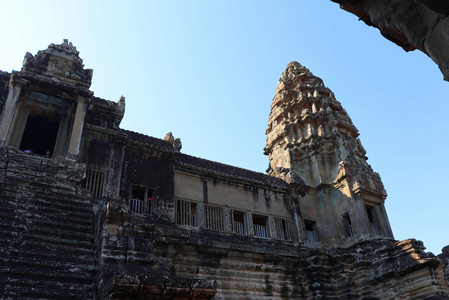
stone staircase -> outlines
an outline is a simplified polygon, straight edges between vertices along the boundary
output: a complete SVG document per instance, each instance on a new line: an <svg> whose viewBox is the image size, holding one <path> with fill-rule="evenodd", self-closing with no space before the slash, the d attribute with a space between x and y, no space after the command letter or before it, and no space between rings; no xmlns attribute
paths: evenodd
<svg viewBox="0 0 449 300"><path fill-rule="evenodd" d="M32 171L38 179L47 168L40 173L33 171L33 161L28 166L26 180L18 180L14 169L9 168L4 174L6 184L0 187L0 299L95 299L94 284L95 268L94 245L94 225L92 205L81 188L68 184L61 184L56 180L30 180ZM56 174L57 165L49 165L49 174ZM22 193L16 193L19 188Z"/></svg>

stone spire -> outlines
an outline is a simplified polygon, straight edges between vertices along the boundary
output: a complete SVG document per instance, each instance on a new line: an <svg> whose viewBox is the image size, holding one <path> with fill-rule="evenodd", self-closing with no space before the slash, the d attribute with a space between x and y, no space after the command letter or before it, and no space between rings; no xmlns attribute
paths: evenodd
<svg viewBox="0 0 449 300"><path fill-rule="evenodd" d="M321 184L331 184L340 181L343 177L354 176L360 188L360 181L364 181L363 186L380 194L385 194L382 183L378 174L373 172L367 161L366 153L358 138L359 134L347 113L329 89L325 87L322 80L314 75L306 68L297 62L290 62L278 83L275 96L272 102L267 131L267 139L265 152L269 157L270 164L267 172L271 175L280 177L291 183L300 183L315 187ZM354 181L353 185L357 185Z"/></svg>

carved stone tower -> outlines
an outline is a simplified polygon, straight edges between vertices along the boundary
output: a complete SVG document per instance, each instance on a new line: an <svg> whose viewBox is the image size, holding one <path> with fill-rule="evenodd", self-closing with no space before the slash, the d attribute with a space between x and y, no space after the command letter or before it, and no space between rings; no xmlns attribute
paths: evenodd
<svg viewBox="0 0 449 300"><path fill-rule="evenodd" d="M324 86L323 81L297 62L291 62L282 75L278 84L275 96L272 102L267 131L267 140L265 152L269 157L270 164L268 171L270 175L282 178L292 184L306 186L309 191L305 197L301 197L300 208L303 213L304 233L313 227L306 223L311 221L317 229L321 226L320 235L322 241L361 234L370 234L392 236L391 231L383 204L386 194L379 175L375 173L366 161L365 151L358 138L359 134L347 113L328 88Z"/></svg>
<svg viewBox="0 0 449 300"><path fill-rule="evenodd" d="M55 157L62 156L78 157L84 121L89 102L93 94L89 89L93 71L89 69L84 69L83 62L74 46L66 40L60 45L51 44L46 50L40 51L34 56L30 52L26 54L21 72L12 72L11 78L10 89L0 123L0 146L9 146L26 152Z"/></svg>

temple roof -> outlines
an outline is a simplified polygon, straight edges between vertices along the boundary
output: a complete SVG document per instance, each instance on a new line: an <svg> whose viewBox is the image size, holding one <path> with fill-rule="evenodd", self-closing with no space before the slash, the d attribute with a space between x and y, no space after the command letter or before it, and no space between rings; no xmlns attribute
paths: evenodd
<svg viewBox="0 0 449 300"><path fill-rule="evenodd" d="M281 187L288 187L288 184L283 180L266 174L245 169L221 163L204 159L189 155L180 153L178 163L183 166L191 167L195 168L204 172L208 171L218 175L230 176L236 178L240 178L244 180L249 180L257 182L263 185Z"/></svg>
<svg viewBox="0 0 449 300"><path fill-rule="evenodd" d="M96 104L108 107L115 108L118 104L118 103L113 101L104 99L99 97L94 96L93 98L92 96L92 101L95 105Z"/></svg>
<svg viewBox="0 0 449 300"><path fill-rule="evenodd" d="M167 141L157 138L129 130L121 129L121 131L127 135L132 141L149 145L149 146L153 146L162 148L171 151L173 150L173 147L171 143Z"/></svg>
<svg viewBox="0 0 449 300"><path fill-rule="evenodd" d="M176 165L179 167L184 168L208 175L222 176L242 181L250 181L262 185L279 188L285 188L289 185L283 180L266 174L245 169L197 157L182 153L178 153L176 161ZM131 140L138 143L147 144L148 146L175 152L171 143L167 141L132 131L121 129L121 131L127 135Z"/></svg>

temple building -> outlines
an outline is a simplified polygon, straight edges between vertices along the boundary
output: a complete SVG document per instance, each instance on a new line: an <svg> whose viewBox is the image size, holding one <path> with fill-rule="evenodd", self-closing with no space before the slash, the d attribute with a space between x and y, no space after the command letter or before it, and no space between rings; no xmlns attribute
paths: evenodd
<svg viewBox="0 0 449 300"><path fill-rule="evenodd" d="M0 72L0 293L0 299L391 299L449 299L449 247L439 256L424 252L422 242L414 240L395 241L384 205L387 195L379 175L372 170L359 139L359 133L341 104L319 78L297 62L290 63L280 78L271 106L265 151L270 163L267 175L181 153L181 140L170 133L161 139L122 129L120 124L125 112L125 97L115 102L96 97L90 88L93 71L85 68L76 48L66 40L60 45L53 44L34 55L26 53L21 71Z"/></svg>

